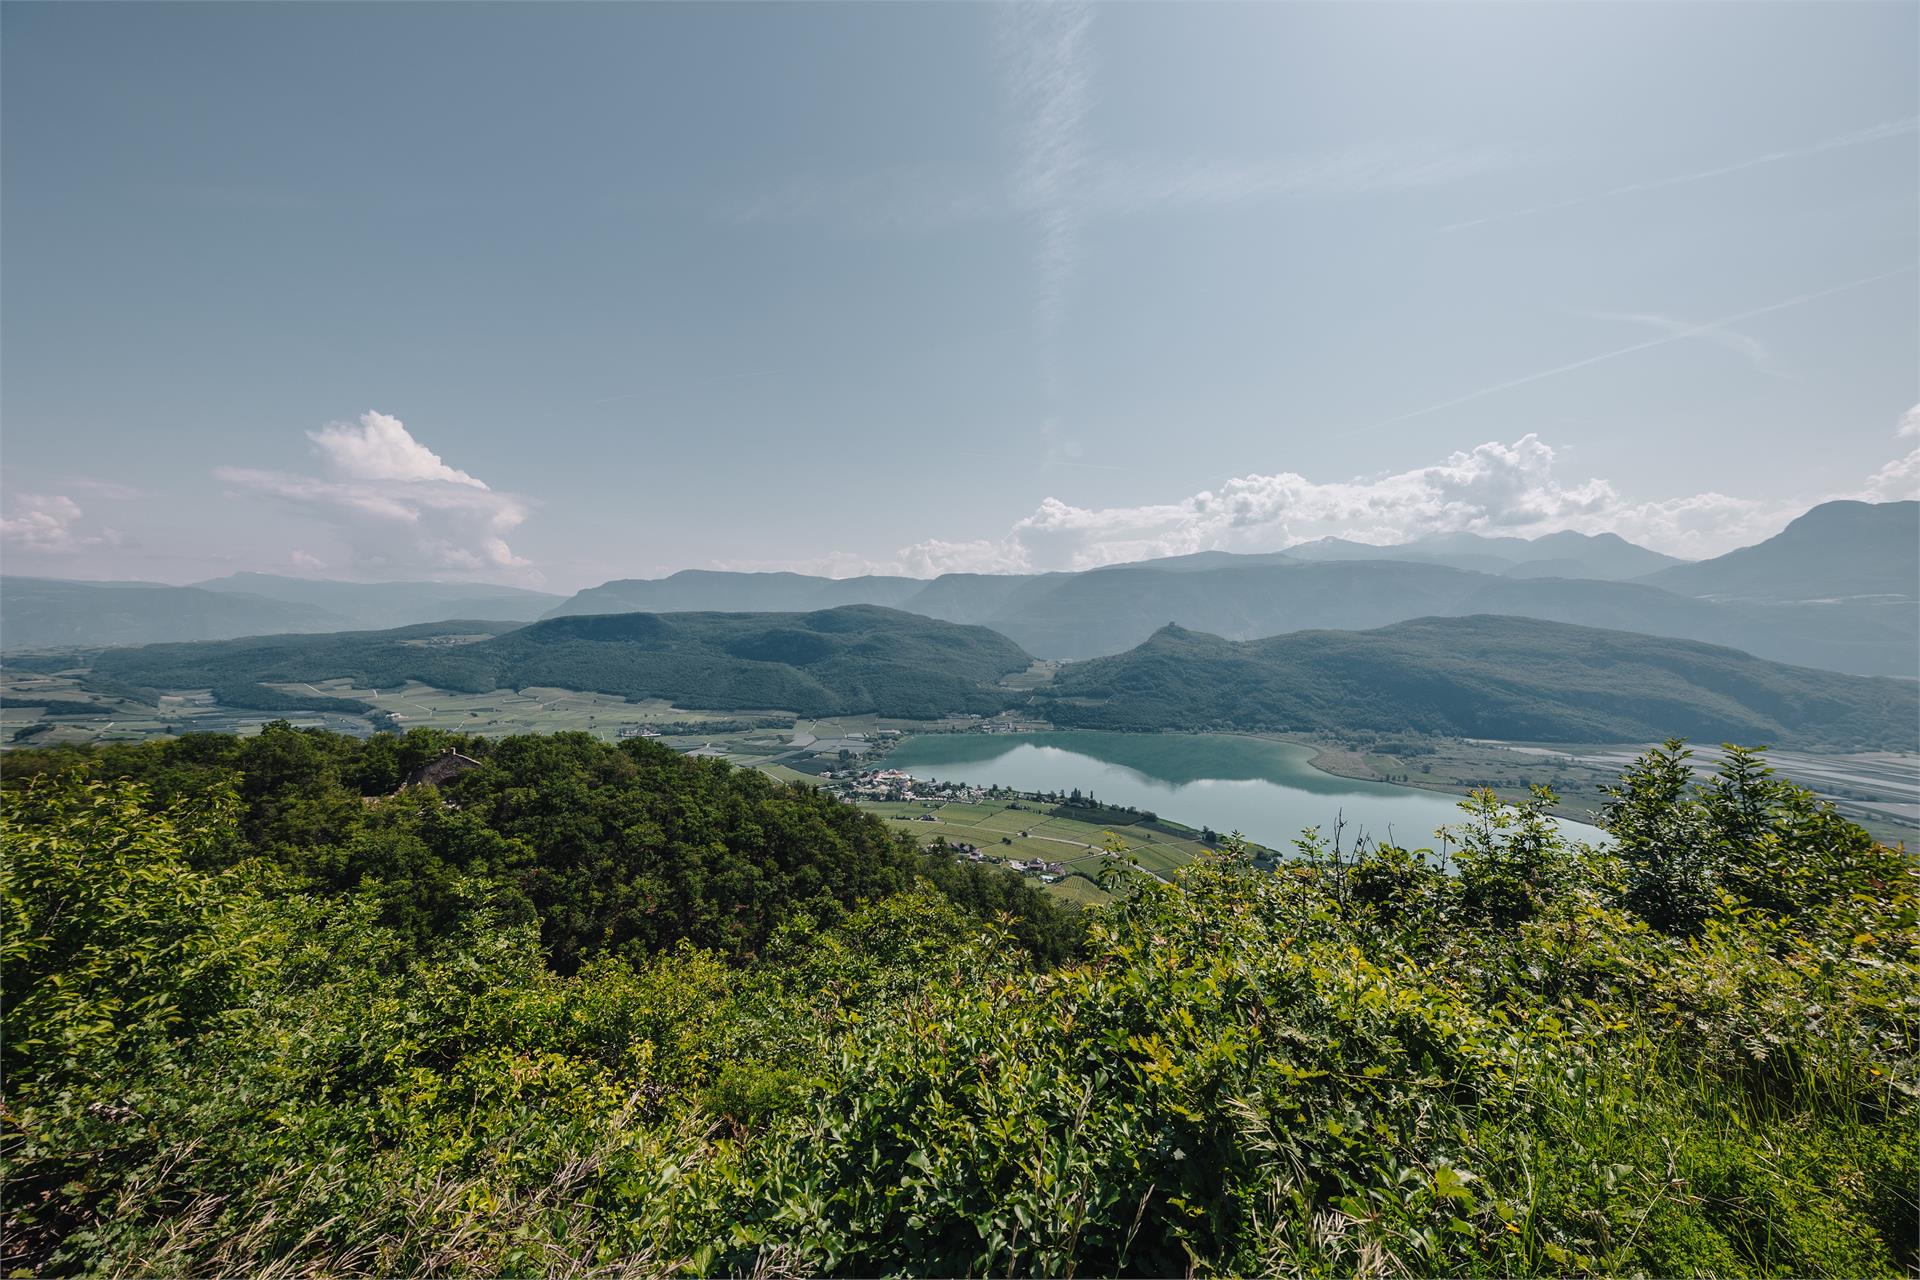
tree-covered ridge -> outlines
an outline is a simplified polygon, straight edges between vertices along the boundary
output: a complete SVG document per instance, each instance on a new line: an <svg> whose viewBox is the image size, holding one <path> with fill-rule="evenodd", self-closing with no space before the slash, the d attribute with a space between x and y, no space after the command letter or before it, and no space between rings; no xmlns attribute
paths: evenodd
<svg viewBox="0 0 1920 1280"><path fill-rule="evenodd" d="M749 954L665 936L585 949L571 972L490 874L416 855L332 885L295 855L326 835L329 777L376 790L445 744L422 734L363 749L328 736L275 729L254 751L225 739L11 759L3 833L6 1265L44 1273L513 1274L1652 1274L1898 1275L1915 1264L1920 953L1914 866L1737 752L1716 782L1692 784L1677 746L1626 773L1605 816L1611 848L1568 846L1538 809L1470 803L1454 876L1407 850L1334 851L1308 839L1298 863L1267 874L1231 852L1163 884L1116 869L1117 905L1095 911L1080 956L1047 966L995 925L923 887L823 916L794 910ZM426 849L435 822L522 843L535 868L607 833L567 815L702 808L728 774L640 749L528 741L450 783L375 802L354 840L409 826ZM768 814L748 787L697 825L744 849ZM392 913L417 883L451 910Z"/></svg>
<svg viewBox="0 0 1920 1280"><path fill-rule="evenodd" d="M1672 736L1799 745L1911 750L1920 745L1920 685L1890 678L1849 676L1774 663L1718 646L1514 617L1423 618L1366 632L1307 632L1235 643L1169 625L1129 653L1066 667L1048 691L1048 715L1058 724L1092 728L1366 729L1422 732L1525 741L1648 741Z"/></svg>
<svg viewBox="0 0 1920 1280"><path fill-rule="evenodd" d="M251 738L204 734L123 746L19 752L8 757L8 789L22 795L47 787L47 777L138 783L158 806L232 792L236 838L220 855L223 865L260 859L309 892L358 895L375 906L379 922L416 942L440 936L473 911L537 925L548 961L565 973L597 955L642 956L684 942L730 955L753 954L786 921L798 915L828 923L856 902L899 893L926 877L973 910L1015 913L1015 931L1043 958L1060 959L1078 936L1074 919L1021 879L930 857L885 824L812 788L779 784L760 773L637 739L612 746L584 734L528 735L496 739L426 730L363 739L278 724ZM403 784L450 751L465 768L430 787Z"/></svg>
<svg viewBox="0 0 1920 1280"><path fill-rule="evenodd" d="M947 623L873 606L851 606L802 614L646 613L555 618L512 630L500 624L453 622L383 632L290 636L109 651L96 658L94 671L129 683L170 688L228 686L350 678L367 687L388 688L413 680L454 691L485 692L500 688L557 687L639 698L657 698L706 709L776 708L808 715L875 713L911 718L996 711L1006 703L996 681L1031 664L1030 658L1008 639L984 628ZM434 637L489 636L470 643L429 643Z"/></svg>

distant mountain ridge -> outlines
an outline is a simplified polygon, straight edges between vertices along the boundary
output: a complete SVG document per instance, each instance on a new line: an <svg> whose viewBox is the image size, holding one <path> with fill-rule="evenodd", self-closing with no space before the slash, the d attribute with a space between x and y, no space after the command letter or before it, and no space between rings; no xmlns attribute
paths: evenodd
<svg viewBox="0 0 1920 1280"><path fill-rule="evenodd" d="M1920 600L1920 501L1878 503L1838 501L1815 506L1768 540L1704 561L1671 567L1646 576L1645 583L1690 596L1767 603L1800 603L1859 600L1899 603Z"/></svg>
<svg viewBox="0 0 1920 1280"><path fill-rule="evenodd" d="M252 573L240 573L187 586L137 582L94 582L0 576L0 644L13 649L63 646L96 647L222 639L287 633L310 634L385 628L464 617L529 622L563 599L558 595L489 584L410 582L366 584Z"/></svg>
<svg viewBox="0 0 1920 1280"><path fill-rule="evenodd" d="M1164 620L1230 639L1250 639L1311 629L1364 630L1418 617L1499 613L1728 645L1770 660L1867 675L1910 676L1920 672L1920 611L1880 598L1833 602L1796 595L1792 586L1748 598L1721 600L1670 588L1664 580L1720 563L1687 564L1609 535L1565 533L1526 539L1443 534L1388 548L1327 539L1268 554L1202 553L1073 572L1020 575L948 574L927 582L893 577L830 579L791 574L685 573L654 581L622 581L581 593L554 611L556 616L635 607L766 609L797 602L811 608L851 602L877 603L944 620L993 627L1039 657L1074 660L1121 652L1145 639ZM1882 513L1867 537L1897 540L1902 530ZM1801 518L1818 528L1832 513L1823 506ZM1880 558L1896 565L1885 577L1899 578L1897 546Z"/></svg>
<svg viewBox="0 0 1920 1280"><path fill-rule="evenodd" d="M894 608L943 621L991 627L1038 657L1074 660L1123 652L1167 620L1236 641L1312 629L1365 630L1418 617L1498 613L1729 645L1766 659L1866 675L1920 676L1920 504L1836 502L1813 508L1772 539L1708 561L1686 564L1608 534L1555 533L1531 540L1447 533L1385 548L1329 538L1266 554L1205 552L1075 572L1000 575L957 573L926 580L895 576L831 577L689 569L661 579L618 579L562 599L514 588L456 584L351 584L246 574L183 588L122 584L46 584L45 580L0 579L0 637L8 646L99 645L384 627L460 616L510 621L637 612L806 612L859 604Z"/></svg>
<svg viewBox="0 0 1920 1280"><path fill-rule="evenodd" d="M1572 531L1560 531L1529 539L1462 533L1428 535L1408 543L1384 545L1365 544L1337 538L1326 538L1288 548L1284 554L1299 560L1402 560L1514 576L1549 576L1611 580L1634 578L1688 562L1634 544L1614 533L1584 534Z"/></svg>
<svg viewBox="0 0 1920 1280"><path fill-rule="evenodd" d="M1169 625L1126 653L1067 666L1044 695L1045 712L1059 725L1109 729L1372 729L1553 742L1648 741L1675 735L1699 740L1845 748L1912 750L1920 746L1920 684L1892 679L1857 677L1768 662L1726 647L1513 617L1422 618L1362 632L1309 631L1239 643Z"/></svg>
<svg viewBox="0 0 1920 1280"><path fill-rule="evenodd" d="M340 619L323 609L246 594L144 583L82 583L63 580L0 576L0 644L10 649L68 646L85 647L220 639L240 635L295 631L323 631L338 628Z"/></svg>
<svg viewBox="0 0 1920 1280"><path fill-rule="evenodd" d="M584 590L550 608L543 616L553 618L583 614L641 612L800 612L857 604L895 606L924 590L927 580L902 577L871 576L837 579L786 572L747 573L689 569L661 579L619 579Z"/></svg>
<svg viewBox="0 0 1920 1280"><path fill-rule="evenodd" d="M565 599L548 592L492 584L435 582L360 583L244 572L192 585L202 590L244 594L322 609L342 621L340 629L381 629L458 618L482 618L507 621L532 621Z"/></svg>

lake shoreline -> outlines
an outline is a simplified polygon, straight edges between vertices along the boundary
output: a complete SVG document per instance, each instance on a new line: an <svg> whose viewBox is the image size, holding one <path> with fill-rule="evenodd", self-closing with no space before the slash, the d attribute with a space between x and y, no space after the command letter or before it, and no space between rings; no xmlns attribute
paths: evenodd
<svg viewBox="0 0 1920 1280"><path fill-rule="evenodd" d="M882 756L882 767L897 769L918 779L1068 796L1075 791L1104 803L1152 811L1185 827L1234 832L1269 848L1290 849L1311 828L1344 844L1358 838L1442 851L1447 842L1443 832L1464 820L1454 797L1438 789L1411 787L1377 778L1343 777L1310 763L1323 746L1272 735L1237 733L1129 733L1113 731L1044 730L1031 732L909 735Z"/></svg>

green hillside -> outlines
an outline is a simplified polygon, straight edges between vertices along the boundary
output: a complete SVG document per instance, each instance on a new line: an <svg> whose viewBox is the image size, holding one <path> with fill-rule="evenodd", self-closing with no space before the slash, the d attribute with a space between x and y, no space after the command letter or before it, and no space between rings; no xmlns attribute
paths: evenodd
<svg viewBox="0 0 1920 1280"><path fill-rule="evenodd" d="M1308 632L1238 643L1168 625L1131 652L1067 667L1047 692L1047 713L1060 725L1120 729L1371 729L1538 741L1648 741L1670 736L1832 747L1912 749L1920 745L1920 685L1886 678L1853 677L1773 663L1722 647L1521 618L1476 616L1422 619L1364 632Z"/></svg>
<svg viewBox="0 0 1920 1280"><path fill-rule="evenodd" d="M994 686L1002 676L1028 668L1031 660L1006 638L983 628L963 627L872 606L852 606L804 614L617 614L551 619L509 631L500 624L454 622L368 633L272 637L198 645L163 645L104 653L94 662L96 674L145 687L194 688L350 678L363 687L384 688L414 681L464 693L541 686L665 700L708 709L775 708L811 715L874 713L910 717L999 710L1006 699Z"/></svg>

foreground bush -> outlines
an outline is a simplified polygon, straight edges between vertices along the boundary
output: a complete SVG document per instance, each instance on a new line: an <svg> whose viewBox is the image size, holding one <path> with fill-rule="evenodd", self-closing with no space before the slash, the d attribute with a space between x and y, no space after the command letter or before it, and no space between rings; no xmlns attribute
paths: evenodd
<svg viewBox="0 0 1920 1280"><path fill-rule="evenodd" d="M1192 867L1171 887L1114 867L1117 903L1092 914L1081 957L1049 968L1008 932L925 885L828 915L789 912L748 955L687 940L594 948L556 969L549 922L462 869L436 880L445 920L391 909L414 863L334 889L248 849L246 783L159 803L146 785L67 769L22 782L7 795L4 883L6 1265L40 1272L353 1274L1140 1274L1561 1273L1895 1275L1915 1265L1920 951L1913 867L1740 755L1706 788L1676 774L1677 745L1628 770L1607 816L1614 840L1604 851L1568 845L1535 807L1470 800L1455 875L1406 850L1330 851L1306 840L1301 860L1270 874L1232 853Z"/></svg>

